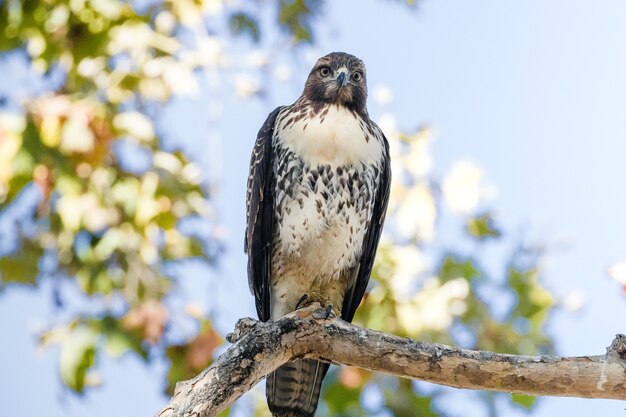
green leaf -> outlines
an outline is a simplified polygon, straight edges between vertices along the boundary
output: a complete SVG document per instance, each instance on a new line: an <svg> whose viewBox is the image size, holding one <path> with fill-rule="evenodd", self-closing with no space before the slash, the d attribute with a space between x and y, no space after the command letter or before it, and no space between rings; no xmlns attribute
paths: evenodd
<svg viewBox="0 0 626 417"><path fill-rule="evenodd" d="M537 398L536 396L521 394L512 394L511 397L512 402L520 406L528 411L530 411L534 406L536 404Z"/></svg>
<svg viewBox="0 0 626 417"><path fill-rule="evenodd" d="M244 34L249 35L254 42L259 42L260 38L260 31L258 23L256 19L250 15L246 13L242 12L238 12L230 15L230 27L233 34L237 35Z"/></svg>
<svg viewBox="0 0 626 417"><path fill-rule="evenodd" d="M309 0L282 0L279 12L279 22L283 29L287 30L294 38L297 42L308 42L312 41L312 30L311 25L316 11L321 8L321 1Z"/></svg>
<svg viewBox="0 0 626 417"><path fill-rule="evenodd" d="M416 416L425 417L440 417L440 414L433 410L433 397L420 395L414 388L411 381L406 379L398 379L398 386L391 390L385 383L385 388L383 388L383 393L385 400L386 407L393 412L393 415L397 417L412 417Z"/></svg>
<svg viewBox="0 0 626 417"><path fill-rule="evenodd" d="M230 408L227 408L218 414L217 417L228 417L230 414Z"/></svg>
<svg viewBox="0 0 626 417"><path fill-rule="evenodd" d="M323 391L322 397L326 403L330 415L352 416L359 415L360 405L360 398L362 386L356 388L347 387L338 380L337 375L337 371L334 371L328 379L335 383L329 384L327 383L326 387Z"/></svg>
<svg viewBox="0 0 626 417"><path fill-rule="evenodd" d="M0 285L3 286L10 282L34 285L39 272L38 263L39 259L43 254L43 249L28 240L24 240L21 248L15 252L7 256L0 258Z"/></svg>
<svg viewBox="0 0 626 417"><path fill-rule="evenodd" d="M137 334L122 327L119 320L111 316L106 316L102 318L94 320L90 322L92 328L105 335L106 339L104 348L106 353L113 357L119 357L129 351L137 353L142 359L147 360L148 356L147 352L142 346L141 339Z"/></svg>
<svg viewBox="0 0 626 417"><path fill-rule="evenodd" d="M92 367L95 361L96 349L97 333L84 325L73 330L63 341L61 347L60 370L62 380L70 388L79 393L83 391L85 384L87 371Z"/></svg>
<svg viewBox="0 0 626 417"><path fill-rule="evenodd" d="M453 255L447 255L442 262L438 274L442 282L446 282L450 280L462 277L470 281L480 276L481 272L474 263L474 260L470 259L460 259Z"/></svg>
<svg viewBox="0 0 626 417"><path fill-rule="evenodd" d="M470 235L479 240L490 238L496 238L501 236L500 230L495 226L493 216L488 213L481 216L475 218L469 219L466 226L466 230Z"/></svg>
<svg viewBox="0 0 626 417"><path fill-rule="evenodd" d="M167 346L166 352L166 356L170 361L170 368L167 375L167 383L166 392L172 396L176 382L189 379L197 374L211 364L213 360L213 352L216 347L220 345L223 341L219 335L214 329L209 321L204 321L201 325L201 330L197 336L185 344Z"/></svg>
<svg viewBox="0 0 626 417"><path fill-rule="evenodd" d="M439 417L442 415L433 410L433 398L429 396L421 396L415 393L412 400L413 404L413 410L415 411L415 415L419 415L421 417Z"/></svg>
<svg viewBox="0 0 626 417"><path fill-rule="evenodd" d="M538 276L539 272L537 268L532 268L525 270L518 270L514 268L510 268L509 273L509 283L511 287L515 292L518 300L512 312L512 316L519 316L531 319L536 315L551 307L554 303L552 295L545 289L538 284Z"/></svg>
<svg viewBox="0 0 626 417"><path fill-rule="evenodd" d="M124 333L120 332L111 332L108 336L106 340L105 349L106 353L113 357L121 357L125 352L134 348L132 338L128 335Z"/></svg>

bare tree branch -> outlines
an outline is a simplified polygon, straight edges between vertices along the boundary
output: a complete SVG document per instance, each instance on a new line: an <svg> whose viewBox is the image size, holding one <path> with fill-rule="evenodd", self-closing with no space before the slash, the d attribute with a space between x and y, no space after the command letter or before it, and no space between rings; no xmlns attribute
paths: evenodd
<svg viewBox="0 0 626 417"><path fill-rule="evenodd" d="M626 336L618 334L605 355L573 357L507 355L490 352L461 349L438 344L424 343L358 327L336 318L325 320L323 310L309 307L288 315L275 322L262 323L248 318L240 320L229 339L234 344L209 367L193 379L178 383L174 395L168 404L157 417L214 417L283 363L298 357L321 358L343 364L459 388L490 390L534 395L618 399L626 400Z"/></svg>

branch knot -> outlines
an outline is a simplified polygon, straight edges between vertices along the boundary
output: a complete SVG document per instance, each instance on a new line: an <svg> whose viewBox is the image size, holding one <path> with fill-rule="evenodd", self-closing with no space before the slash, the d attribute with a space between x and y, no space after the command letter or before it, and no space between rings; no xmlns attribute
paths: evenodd
<svg viewBox="0 0 626 417"><path fill-rule="evenodd" d="M226 334L226 340L231 343L235 343L243 338L246 334L250 333L255 326L260 323L258 320L253 319L249 317L244 317L246 318L239 319L235 326L235 330L233 332Z"/></svg>
<svg viewBox="0 0 626 417"><path fill-rule="evenodd" d="M607 357L613 356L621 358L622 360L626 360L626 335L622 334L617 334L611 344L607 349Z"/></svg>

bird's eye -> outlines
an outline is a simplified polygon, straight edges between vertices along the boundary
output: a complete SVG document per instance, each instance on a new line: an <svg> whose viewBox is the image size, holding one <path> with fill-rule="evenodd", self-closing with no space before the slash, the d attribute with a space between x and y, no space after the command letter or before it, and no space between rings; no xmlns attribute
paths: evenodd
<svg viewBox="0 0 626 417"><path fill-rule="evenodd" d="M319 69L319 73L322 77L326 77L330 75L330 68L326 66L324 66Z"/></svg>
<svg viewBox="0 0 626 417"><path fill-rule="evenodd" d="M352 74L352 79L357 82L361 80L362 78L363 77L361 72L356 72Z"/></svg>

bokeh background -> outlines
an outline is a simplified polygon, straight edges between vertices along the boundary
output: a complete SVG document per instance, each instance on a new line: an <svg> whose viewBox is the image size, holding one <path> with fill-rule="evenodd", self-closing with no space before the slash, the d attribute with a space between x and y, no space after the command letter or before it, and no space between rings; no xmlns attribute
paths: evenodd
<svg viewBox="0 0 626 417"><path fill-rule="evenodd" d="M362 58L368 67L369 115L381 125L392 145L394 179L390 211L370 290L355 320L361 325L418 339L510 353L575 355L604 353L615 333L624 332L626 271L626 4L622 1L437 1L193 0L124 2L116 0L24 1L0 0L0 325L1 414L8 416L150 416L163 406L174 381L195 375L225 349L223 337L240 317L254 315L253 299L248 293L243 247L245 183L252 143L267 114L278 105L291 103L298 97L311 66L318 57L332 51L345 51ZM624 404L617 401L535 397L456 390L348 368L333 369L326 380L319 416L622 416ZM268 417L262 386L258 386L223 415Z"/></svg>

